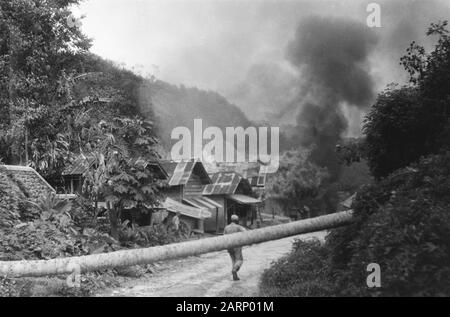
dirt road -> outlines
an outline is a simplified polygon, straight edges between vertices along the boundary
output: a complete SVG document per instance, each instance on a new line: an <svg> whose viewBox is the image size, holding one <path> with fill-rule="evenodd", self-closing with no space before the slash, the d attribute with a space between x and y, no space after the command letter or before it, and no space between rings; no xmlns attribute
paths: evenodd
<svg viewBox="0 0 450 317"><path fill-rule="evenodd" d="M161 263L157 272L151 276L132 281L120 288L108 290L99 296L186 296L190 297L203 296L228 296L232 297L245 296L257 296L259 279L263 271L270 266L271 262L280 258L291 250L292 241L297 238L307 239L312 238L324 239L326 232L318 232L271 241L255 245L243 247L244 263L239 273L241 281L232 281L231 274L231 263L227 251L222 251Z"/></svg>

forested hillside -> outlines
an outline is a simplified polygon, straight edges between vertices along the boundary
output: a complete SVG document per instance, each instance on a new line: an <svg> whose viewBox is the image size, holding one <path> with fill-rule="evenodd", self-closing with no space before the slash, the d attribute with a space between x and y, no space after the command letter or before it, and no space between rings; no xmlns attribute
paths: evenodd
<svg viewBox="0 0 450 317"><path fill-rule="evenodd" d="M195 88L189 88L182 86L176 86L159 80L153 81L147 80L141 91L141 96L145 106L141 111L150 117L155 113L156 126L158 135L165 146L169 148L172 143L170 137L172 129L178 126L188 127L192 132L193 126L193 120L198 118L202 119L204 128L210 126L214 126L224 128L228 126L239 127L247 127L251 125L250 121L239 108L229 102L226 98L215 92L202 90ZM151 105L144 103L151 99Z"/></svg>
<svg viewBox="0 0 450 317"><path fill-rule="evenodd" d="M4 163L30 165L46 176L52 175L79 153L92 151L100 145L100 130L106 128L117 137L113 130L119 129L118 122L125 119L135 119L140 116L139 109L144 108L151 109L150 105L141 105L145 100L139 98L139 88L143 82L142 78L90 53L90 40L75 26L70 24L70 14L69 5L78 3L78 0L53 2L35 1L2 1L0 20L0 68L1 72L0 85L0 148L1 158ZM147 110L146 117L152 119Z"/></svg>

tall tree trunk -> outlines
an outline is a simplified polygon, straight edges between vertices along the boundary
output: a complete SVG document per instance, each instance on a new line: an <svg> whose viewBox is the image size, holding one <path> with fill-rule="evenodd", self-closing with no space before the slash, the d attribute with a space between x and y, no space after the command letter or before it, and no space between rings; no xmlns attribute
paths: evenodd
<svg viewBox="0 0 450 317"><path fill-rule="evenodd" d="M195 240L179 243L140 249L115 251L115 252L68 258L60 258L49 260L18 261L0 262L0 276L34 276L55 275L74 272L77 268L81 272L94 271L102 269L151 263L158 261L180 258L257 243L268 241L305 233L329 229L348 224L352 221L352 210L332 214L254 230L199 240Z"/></svg>
<svg viewBox="0 0 450 317"><path fill-rule="evenodd" d="M119 239L119 216L120 218L119 211L119 207L117 207L115 206L109 210L109 215L111 230L111 236L118 241Z"/></svg>
<svg viewBox="0 0 450 317"><path fill-rule="evenodd" d="M25 127L25 165L28 166L29 159L28 154L28 128L26 124Z"/></svg>
<svg viewBox="0 0 450 317"><path fill-rule="evenodd" d="M16 99L17 95L16 86L16 82L17 70L17 52L18 40L16 36L15 32L17 32L15 26L11 25L9 31L9 39L8 45L10 53L9 56L9 74L8 93L9 95L7 111L8 112L7 117L8 126L11 128L11 124L14 119L12 116L13 112L12 108ZM9 150L11 162L12 164L16 164L19 158L21 164L21 156L17 157L14 147L14 142L13 140Z"/></svg>

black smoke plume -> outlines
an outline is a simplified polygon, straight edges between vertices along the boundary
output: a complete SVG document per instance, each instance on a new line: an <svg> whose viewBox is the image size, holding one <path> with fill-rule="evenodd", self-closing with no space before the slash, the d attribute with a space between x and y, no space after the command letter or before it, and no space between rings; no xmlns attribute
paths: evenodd
<svg viewBox="0 0 450 317"><path fill-rule="evenodd" d="M297 118L297 143L302 146L313 147L311 158L316 164L322 167L327 167L332 181L339 176L339 164L335 149L347 127L347 121L343 113L343 107L356 107L362 109L368 107L374 96L374 83L370 75L368 58L376 42L376 37L365 24L333 18L311 17L302 21L298 28L294 39L289 45L287 51L287 58L300 72L303 84L302 90L298 99L298 104L301 109Z"/></svg>

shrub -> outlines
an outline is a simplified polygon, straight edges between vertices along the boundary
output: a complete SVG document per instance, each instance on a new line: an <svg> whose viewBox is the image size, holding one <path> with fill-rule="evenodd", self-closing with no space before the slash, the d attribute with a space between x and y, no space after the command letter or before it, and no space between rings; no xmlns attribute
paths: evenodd
<svg viewBox="0 0 450 317"><path fill-rule="evenodd" d="M128 220L122 223L120 228L119 237L120 241L123 246L132 247L147 247L167 244L177 242L181 239L168 232L165 227L161 225L155 226L132 227L128 226Z"/></svg>
<svg viewBox="0 0 450 317"><path fill-rule="evenodd" d="M334 271L336 278L335 282L342 295L422 296L450 295L450 212L449 208L450 202L450 153L430 156L407 168L399 170L386 179L372 186L365 188L357 197L354 208L357 221L353 225L334 231L326 242L330 253L330 270ZM382 288L372 291L367 288L365 280L367 276L366 265L374 261L380 265L382 273Z"/></svg>
<svg viewBox="0 0 450 317"><path fill-rule="evenodd" d="M397 169L418 161L421 157L431 154L436 154L443 148L449 149L450 139L450 113L449 109L450 91L450 37L447 28L447 21L432 23L426 34L438 36L437 44L432 52L427 54L424 47L420 46L413 42L407 50L407 54L401 58L401 62L410 75L411 86L399 88L392 86L379 95L375 104L366 118L363 131L366 136L366 153L372 173L377 178L384 177Z"/></svg>
<svg viewBox="0 0 450 317"><path fill-rule="evenodd" d="M364 185L370 184L374 180L370 173L366 160L361 160L358 162L353 162L347 166L343 166L338 182L338 190L341 191L352 193L360 189Z"/></svg>
<svg viewBox="0 0 450 317"><path fill-rule="evenodd" d="M328 265L327 254L327 250L322 246L318 240L306 241L296 240L293 245L293 249L290 254L273 263L272 267L264 271L260 284L260 295L272 297L277 296L329 296L334 294L333 285L329 280L327 276L327 269Z"/></svg>
<svg viewBox="0 0 450 317"><path fill-rule="evenodd" d="M364 188L359 192L354 203L355 222L345 227L332 230L323 247L319 243L297 242L291 254L277 262L263 274L261 294L272 296L324 296L330 295L345 296L450 296L450 190L450 152L430 156L411 166L397 171L385 179ZM381 288L368 289L366 282L368 273L366 269L369 263L379 263L381 270Z"/></svg>
<svg viewBox="0 0 450 317"><path fill-rule="evenodd" d="M366 136L366 153L371 171L375 177L380 178L386 176L395 170L406 166L412 162L416 161L423 155L429 154L433 149L429 141L429 132L432 125L432 116L429 110L424 106L416 89L408 87L399 88L391 87L381 93L365 119L365 123L363 130Z"/></svg>

